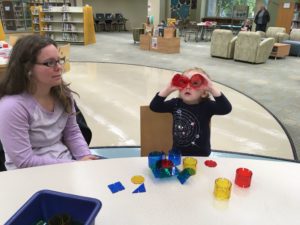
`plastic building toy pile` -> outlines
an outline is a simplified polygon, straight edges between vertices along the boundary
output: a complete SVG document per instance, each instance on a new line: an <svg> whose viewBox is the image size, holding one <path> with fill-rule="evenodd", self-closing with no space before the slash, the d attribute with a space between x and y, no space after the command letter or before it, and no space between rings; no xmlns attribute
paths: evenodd
<svg viewBox="0 0 300 225"><path fill-rule="evenodd" d="M184 184L192 175L196 174L197 159L191 157L187 157L183 159L183 170L181 171L177 168L181 163L181 153L176 150L172 149L171 151L170 149L168 156L166 156L163 152L155 151L149 153L148 158L148 164L153 173L156 178L165 178L175 176L177 176L177 179L181 182L179 183Z"/></svg>

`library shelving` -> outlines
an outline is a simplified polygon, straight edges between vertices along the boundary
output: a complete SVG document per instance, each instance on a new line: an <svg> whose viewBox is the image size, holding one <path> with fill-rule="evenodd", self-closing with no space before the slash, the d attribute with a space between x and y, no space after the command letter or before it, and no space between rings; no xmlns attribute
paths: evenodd
<svg viewBox="0 0 300 225"><path fill-rule="evenodd" d="M32 26L32 31L35 33L39 33L40 31L40 18L41 6L31 6L31 10Z"/></svg>
<svg viewBox="0 0 300 225"><path fill-rule="evenodd" d="M31 20L29 6L30 5L25 2L15 1L1 1L0 4L0 9L2 17L2 21L7 32L8 31L16 31L20 29L23 30L27 28L28 26L31 27Z"/></svg>
<svg viewBox="0 0 300 225"><path fill-rule="evenodd" d="M69 5L69 6L71 5L70 0L47 0L49 1L45 0L47 1L43 0L31 0L28 2L32 5L38 6L39 5L46 5L48 4L54 6L61 6L65 4Z"/></svg>
<svg viewBox="0 0 300 225"><path fill-rule="evenodd" d="M37 26L37 23L33 24L35 30L41 34L42 36L46 36L51 38L57 42L67 42L73 44L91 44L96 42L95 35L92 7L90 6L78 7L74 7L67 5L57 6L47 5L47 7L43 6L32 6L32 17L34 22L39 22L39 26ZM39 15L36 19L36 12L39 11Z"/></svg>
<svg viewBox="0 0 300 225"><path fill-rule="evenodd" d="M299 29L300 27L300 3L295 3L293 16L291 28L293 28L291 29L295 28Z"/></svg>

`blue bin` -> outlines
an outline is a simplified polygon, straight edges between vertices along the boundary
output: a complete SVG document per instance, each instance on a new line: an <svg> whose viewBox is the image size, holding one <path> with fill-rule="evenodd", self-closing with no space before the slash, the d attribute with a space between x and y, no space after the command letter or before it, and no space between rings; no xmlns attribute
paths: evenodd
<svg viewBox="0 0 300 225"><path fill-rule="evenodd" d="M102 205L101 201L97 199L64 193L48 190L42 190L35 193L4 225L30 225L37 224L40 220L47 221L51 218L56 215L66 214L70 215L72 219L85 225L94 225L96 216L100 210Z"/></svg>

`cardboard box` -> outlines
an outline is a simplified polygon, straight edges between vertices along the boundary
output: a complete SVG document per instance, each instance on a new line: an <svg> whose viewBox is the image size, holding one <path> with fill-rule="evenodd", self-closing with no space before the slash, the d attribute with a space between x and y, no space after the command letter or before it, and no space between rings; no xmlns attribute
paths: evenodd
<svg viewBox="0 0 300 225"><path fill-rule="evenodd" d="M141 34L140 37L140 49L145 50L150 50L151 38L153 38L149 35L145 34Z"/></svg>
<svg viewBox="0 0 300 225"><path fill-rule="evenodd" d="M171 38L175 37L175 29L171 27L166 27L168 28L164 28L164 38Z"/></svg>
<svg viewBox="0 0 300 225"><path fill-rule="evenodd" d="M174 53L179 53L180 51L180 38L169 38L157 37L157 43L156 48L153 48L151 45L151 51L155 51L163 53L169 53L167 54Z"/></svg>

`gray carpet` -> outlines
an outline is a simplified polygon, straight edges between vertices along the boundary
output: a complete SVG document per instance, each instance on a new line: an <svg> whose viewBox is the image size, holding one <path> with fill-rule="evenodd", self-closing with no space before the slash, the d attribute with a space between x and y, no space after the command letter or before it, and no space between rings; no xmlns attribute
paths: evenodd
<svg viewBox="0 0 300 225"><path fill-rule="evenodd" d="M97 43L92 45L83 46L77 45L71 46L71 61L88 62L108 62L130 64L142 65L180 71L193 67L201 67L210 75L213 80L224 84L249 96L270 111L281 123L288 133L295 148L295 160L300 156L300 79L300 72L299 68L300 62L300 57L287 57L283 59L270 59L264 64L250 64L226 59L214 58L210 56L210 42L185 42L181 39L181 50L180 54L165 54L140 50L138 44L134 44L131 32L113 32L111 33L103 32L96 35Z"/></svg>

